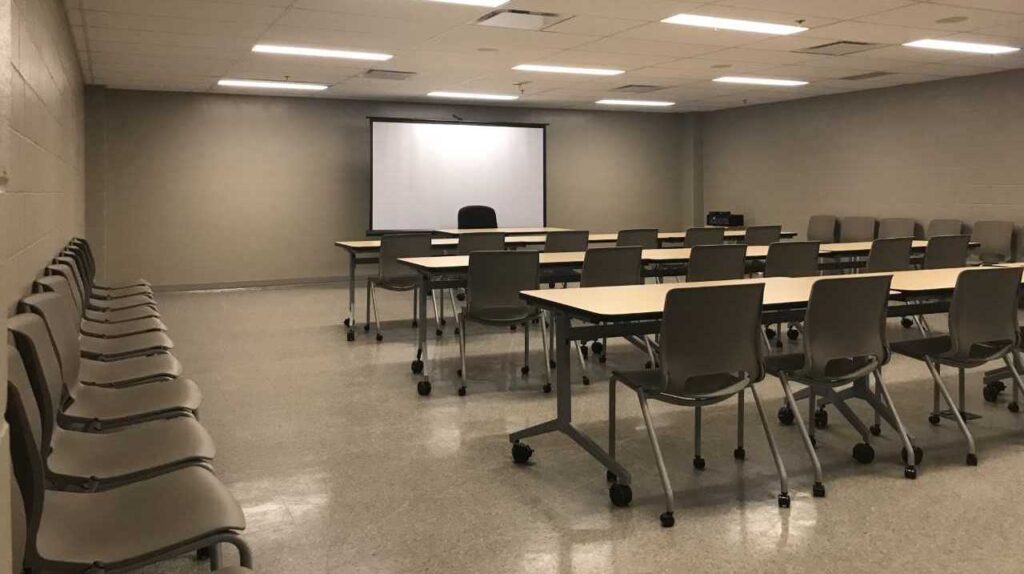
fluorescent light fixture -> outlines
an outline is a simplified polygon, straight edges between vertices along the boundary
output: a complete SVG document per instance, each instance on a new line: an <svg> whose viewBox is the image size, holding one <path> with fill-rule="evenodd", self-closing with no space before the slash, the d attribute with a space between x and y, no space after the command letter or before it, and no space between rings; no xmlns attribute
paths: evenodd
<svg viewBox="0 0 1024 574"><path fill-rule="evenodd" d="M922 39L915 41L906 43L902 46L911 47L922 48L980 54L1004 54L1020 51L1018 47L944 40L932 39Z"/></svg>
<svg viewBox="0 0 1024 574"><path fill-rule="evenodd" d="M706 16L693 14L679 14L662 20L663 23L708 28L779 35L789 35L809 30L805 27L768 23L763 22Z"/></svg>
<svg viewBox="0 0 1024 574"><path fill-rule="evenodd" d="M664 101L615 99L602 99L595 102L597 104L605 105L626 106L662 107L666 107L675 105L675 102Z"/></svg>
<svg viewBox="0 0 1024 574"><path fill-rule="evenodd" d="M729 76L724 76L713 79L714 82L757 85L774 86L785 86L789 87L807 85L808 81L768 78Z"/></svg>
<svg viewBox="0 0 1024 574"><path fill-rule="evenodd" d="M326 90L329 86L319 84L292 82L253 80L231 79L222 79L218 81L218 85L224 87L289 90L308 91L317 91Z"/></svg>
<svg viewBox="0 0 1024 574"><path fill-rule="evenodd" d="M571 74L606 76L613 76L623 74L623 70L599 68L578 67L574 67L550 65L526 64L521 64L513 67L513 70L535 72L560 73Z"/></svg>
<svg viewBox="0 0 1024 574"><path fill-rule="evenodd" d="M434 91L426 94L431 97L443 98L464 99L494 100L499 101L508 101L517 100L520 96L512 95L494 94L461 92L441 91Z"/></svg>
<svg viewBox="0 0 1024 574"><path fill-rule="evenodd" d="M364 60L383 61L390 60L393 56L389 54L317 48L277 45L258 44L252 48L252 52L274 54L330 58Z"/></svg>
<svg viewBox="0 0 1024 574"><path fill-rule="evenodd" d="M427 0L434 2L446 3L463 5L487 7L496 7L506 3L510 0Z"/></svg>

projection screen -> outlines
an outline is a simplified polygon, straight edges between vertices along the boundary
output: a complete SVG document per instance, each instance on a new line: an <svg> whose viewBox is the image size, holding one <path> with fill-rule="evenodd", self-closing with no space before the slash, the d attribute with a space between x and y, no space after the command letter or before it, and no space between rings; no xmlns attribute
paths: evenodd
<svg viewBox="0 0 1024 574"><path fill-rule="evenodd" d="M488 205L495 209L500 227L541 227L545 225L545 124L495 124L379 118L370 118L372 161L371 231L424 230L457 227L457 212L460 207L468 205Z"/></svg>

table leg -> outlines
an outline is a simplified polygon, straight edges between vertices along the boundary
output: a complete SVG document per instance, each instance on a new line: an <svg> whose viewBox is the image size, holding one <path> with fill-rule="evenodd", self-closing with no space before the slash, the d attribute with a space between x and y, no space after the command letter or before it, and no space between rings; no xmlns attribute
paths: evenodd
<svg viewBox="0 0 1024 574"><path fill-rule="evenodd" d="M626 485L630 484L630 473L611 457L609 453L597 444L594 440L572 425L571 394L571 363L570 359L571 347L571 325L567 315L557 312L551 312L555 323L553 333L557 333L557 340L555 344L556 356L555 362L557 415L555 419L518 431L509 435L510 442L515 444L526 438L557 431L566 435L617 476L618 483Z"/></svg>
<svg viewBox="0 0 1024 574"><path fill-rule="evenodd" d="M417 388L419 393L424 396L430 393L430 384L429 377L426 373L427 349L427 294L431 288L431 283L428 275L420 274L420 285L416 295L418 299L417 320L417 346L415 358L412 362L411 367L413 373L424 375Z"/></svg>
<svg viewBox="0 0 1024 574"><path fill-rule="evenodd" d="M347 341L354 341L355 337L355 284L356 262L356 254L353 252L349 252L349 261L348 316L344 323L347 328Z"/></svg>

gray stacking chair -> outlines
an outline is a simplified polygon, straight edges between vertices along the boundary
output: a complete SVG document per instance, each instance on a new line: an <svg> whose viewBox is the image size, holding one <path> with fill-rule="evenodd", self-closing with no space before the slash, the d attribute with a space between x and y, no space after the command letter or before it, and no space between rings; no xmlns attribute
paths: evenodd
<svg viewBox="0 0 1024 574"><path fill-rule="evenodd" d="M683 247L691 247L707 245L719 245L724 243L725 237L725 229L721 227L694 227L686 230Z"/></svg>
<svg viewBox="0 0 1024 574"><path fill-rule="evenodd" d="M432 255L431 235L427 233L417 234L393 234L381 236L378 276L367 278L366 288L367 306L364 331L368 332L370 327L370 314L372 309L376 338L378 342L384 340L380 324L375 295L376 288L401 292L413 291L413 326L417 326L419 277L414 269L399 262L399 258L428 257ZM435 305L435 317L438 322L437 328L440 332L440 320L438 310Z"/></svg>
<svg viewBox="0 0 1024 574"><path fill-rule="evenodd" d="M837 217L829 215L814 215L809 218L808 227L806 237L807 241L817 241L823 243L831 243L836 241L837 237Z"/></svg>
<svg viewBox="0 0 1024 574"><path fill-rule="evenodd" d="M617 235L617 240L616 245L620 247L633 246L638 246L644 249L656 249L660 247L660 242L658 236L658 229L636 229L620 230Z"/></svg>
<svg viewBox="0 0 1024 574"><path fill-rule="evenodd" d="M69 255L79 263L79 268L82 272L83 280L88 282L92 296L101 299L123 299L129 297L144 297L153 298L153 292L150 285L133 285L114 288L106 287L98 287L95 283L95 277L96 269L84 248L79 244L72 242L64 249L63 254Z"/></svg>
<svg viewBox="0 0 1024 574"><path fill-rule="evenodd" d="M457 250L458 255L467 256L476 251L498 251L505 250L506 246L506 237L504 233L500 232L477 232L475 233L461 234L458 239ZM458 313L458 306L454 289L449 289L449 294L453 308L453 312ZM465 296L464 291L460 290L458 296L458 300L464 300ZM458 325L455 330L455 334L458 335L460 330Z"/></svg>
<svg viewBox="0 0 1024 574"><path fill-rule="evenodd" d="M759 328L764 284L728 286L680 288L669 291L666 296L661 331L661 368L653 370L614 372L609 387L609 455L614 458L616 441L616 385L620 382L636 392L663 485L667 509L660 517L663 527L674 526L674 496L648 404L649 399L695 409L695 452L693 462L696 469L706 468L701 453L701 415L704 408L738 395L737 446L734 452L735 459L744 459L743 428L744 395L747 388L751 391L779 476L781 487L777 502L781 508L790 506L786 472L755 385L765 377ZM613 482L609 493L614 504L621 505L632 497L627 486Z"/></svg>
<svg viewBox="0 0 1024 574"><path fill-rule="evenodd" d="M986 264L998 263L1010 260L1012 256L1014 227L1010 221L978 221L973 225L972 241L980 243L975 252L975 259L979 262Z"/></svg>
<svg viewBox="0 0 1024 574"><path fill-rule="evenodd" d="M909 270L911 263L912 237L899 238L875 239L872 243L865 269L867 273L872 273L902 271Z"/></svg>
<svg viewBox="0 0 1024 574"><path fill-rule="evenodd" d="M458 391L459 396L466 395L466 341L467 321L494 326L511 326L522 325L524 333L524 364L521 371L524 376L529 374L529 361L530 323L535 319L541 319L541 310L525 303L519 296L519 291L537 289L539 285L539 253L535 251L477 251L470 254L467 277L466 304L459 314L461 367L458 372L462 383ZM545 321L541 321L546 372L550 361Z"/></svg>
<svg viewBox="0 0 1024 574"><path fill-rule="evenodd" d="M581 230L570 230L568 231L556 231L547 233L543 250L543 252L553 253L576 252L586 251L589 243L589 231Z"/></svg>
<svg viewBox="0 0 1024 574"><path fill-rule="evenodd" d="M150 294L139 294L113 299L108 299L95 296L92 292L92 288L85 275L86 270L81 267L81 262L65 251L59 256L55 258L54 262L69 265L73 269L85 296L84 301L88 302L86 307L105 312L122 310L140 306L156 308L156 303Z"/></svg>
<svg viewBox="0 0 1024 574"><path fill-rule="evenodd" d="M963 225L961 220L957 219L936 219L930 221L926 231L926 237L930 238L936 236L955 235L959 235L963 233Z"/></svg>
<svg viewBox="0 0 1024 574"><path fill-rule="evenodd" d="M132 281L114 282L103 284L98 284L94 283L94 287L103 290L119 290L128 289L136 287L151 287L150 283L143 279L138 279ZM81 247L94 273L96 268L95 258L90 245L86 239L77 237L72 239L70 243Z"/></svg>
<svg viewBox="0 0 1024 574"><path fill-rule="evenodd" d="M687 269L687 282L731 280L736 279L743 279L745 274L746 244L730 244L728 245L699 245L692 248Z"/></svg>
<svg viewBox="0 0 1024 574"><path fill-rule="evenodd" d="M903 238L911 238L915 237L916 220L908 218L882 218L879 222L877 239Z"/></svg>
<svg viewBox="0 0 1024 574"><path fill-rule="evenodd" d="M840 222L840 242L858 242L871 241L876 238L876 227L877 223L875 219L871 217L852 216L842 218Z"/></svg>
<svg viewBox="0 0 1024 574"><path fill-rule="evenodd" d="M968 258L970 235L937 235L929 237L923 261L923 268L928 269L952 268L965 266Z"/></svg>
<svg viewBox="0 0 1024 574"><path fill-rule="evenodd" d="M817 428L826 428L828 419L824 404L818 410L816 398L820 396L836 408L861 435L862 441L853 447L853 458L864 464L871 463L875 454L869 440L872 433L845 402L855 397L865 401L898 432L904 445L905 477L916 478L918 463L924 453L912 445L881 375L881 369L890 359L886 336L886 309L891 279L890 275L818 279L812 287L804 322L804 348L802 352L771 355L766 358L766 370L780 380L786 396L786 405L781 408L778 415L782 424L793 424L794 418L814 467L815 479L813 494L818 497L826 496L821 467L815 449L814 427L807 431L789 382L797 382L807 387L800 394L808 398L808 409ZM868 377L874 375L875 390L868 388Z"/></svg>
<svg viewBox="0 0 1024 574"><path fill-rule="evenodd" d="M642 248L635 246L633 247L607 247L588 249L585 254L581 276L580 287L605 287L643 284ZM607 339L591 343L591 349L601 363L606 363L606 355ZM577 347L584 373L586 373L584 344L576 341ZM653 351L648 339L644 336L643 345L648 354L649 361L653 364ZM589 378L584 374L583 383L588 384ZM631 341L637 341L637 339L627 339Z"/></svg>
<svg viewBox="0 0 1024 574"><path fill-rule="evenodd" d="M71 370L70 376L87 384L101 386L124 386L134 384L149 383L177 378L183 372L180 362L168 352L156 351L140 356L131 356L114 360L97 360L82 356L82 344L75 316L67 298L53 293L41 293L24 298L25 307L43 318L64 367ZM115 343L123 339L92 339L100 343Z"/></svg>
<svg viewBox="0 0 1024 574"><path fill-rule="evenodd" d="M93 321L114 323L152 317L159 318L160 314L152 303L131 306L124 308L96 308L85 287L72 258L66 256L62 256L55 259L54 264L47 268L65 277L79 293L84 317Z"/></svg>
<svg viewBox="0 0 1024 574"><path fill-rule="evenodd" d="M965 422L978 416L966 412L965 395L965 370L983 366L993 361L1003 360L1013 380L1013 399L1008 406L1010 412L1019 412L1019 393L1024 387L1013 360L1018 342L1017 303L1023 268L987 268L962 271L958 276L949 311L949 334L892 343L892 351L921 361L926 364L934 382L933 407L929 420L934 426L940 423L940 417L952 418L961 429L968 443L967 465L977 465L975 442ZM954 402L938 370L940 364L958 369L958 402ZM940 406L940 395L949 408L943 411Z"/></svg>
<svg viewBox="0 0 1024 574"><path fill-rule="evenodd" d="M94 337L111 338L127 337L141 333L154 332L165 332L168 328L159 318L149 317L136 320L117 323L106 323L88 320L83 318L81 322L81 334ZM61 274L51 274L37 279L34 283L35 292L48 293L54 293L69 298L75 306L76 315L81 317L81 309L80 302L72 286Z"/></svg>
<svg viewBox="0 0 1024 574"><path fill-rule="evenodd" d="M34 388L48 387L53 415L60 426L73 429L83 429L96 432L116 427L135 424L152 420L195 415L203 398L196 384L190 380L182 378L150 384L119 388L96 387L83 384L74 377L75 371L71 361L61 362L61 358L67 359L66 354L58 356L45 323L39 315L23 313L9 319L8 328L26 368ZM42 399L37 393L36 400L41 403Z"/></svg>
<svg viewBox="0 0 1024 574"><path fill-rule="evenodd" d="M47 489L45 471L41 455L42 444L33 432L18 394L12 392L7 403L6 417L10 426L11 460L11 497L15 572L126 572L173 557L205 550L211 555L211 569L220 568L220 544L229 544L237 548L241 564L249 569L253 566L251 550L240 536L246 525L243 511L228 490L211 471L200 466L192 466L101 492L69 492Z"/></svg>
<svg viewBox="0 0 1024 574"><path fill-rule="evenodd" d="M126 427L115 432L93 433L67 430L56 425L56 415L48 386L43 384L33 386L18 351L8 346L8 370L9 394L17 394L34 434L40 441L47 480L54 489L95 491L108 489L194 465L209 465L215 454L214 444L208 432L192 417L179 417Z"/></svg>
<svg viewBox="0 0 1024 574"><path fill-rule="evenodd" d="M770 225L766 226L752 226L746 229L744 240L745 244L750 245L767 246L780 241L782 229L780 225Z"/></svg>
<svg viewBox="0 0 1024 574"><path fill-rule="evenodd" d="M819 275L820 241L808 241L794 242L778 242L770 244L765 264L764 277L809 277ZM777 336L781 337L775 341L776 347L782 347L781 334L781 324L777 324L775 330L769 328L765 329L766 336L771 340ZM791 341L799 338L799 328L792 322L788 327L787 335Z"/></svg>

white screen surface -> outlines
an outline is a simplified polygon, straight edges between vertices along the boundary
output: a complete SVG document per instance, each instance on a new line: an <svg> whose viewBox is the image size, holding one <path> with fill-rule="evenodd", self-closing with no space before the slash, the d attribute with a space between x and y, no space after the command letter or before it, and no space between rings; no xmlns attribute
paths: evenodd
<svg viewBox="0 0 1024 574"><path fill-rule="evenodd" d="M433 229L457 227L457 211L465 205L488 205L495 209L499 227L540 227L544 225L545 162L544 127L383 121L372 121L372 229L378 230Z"/></svg>

